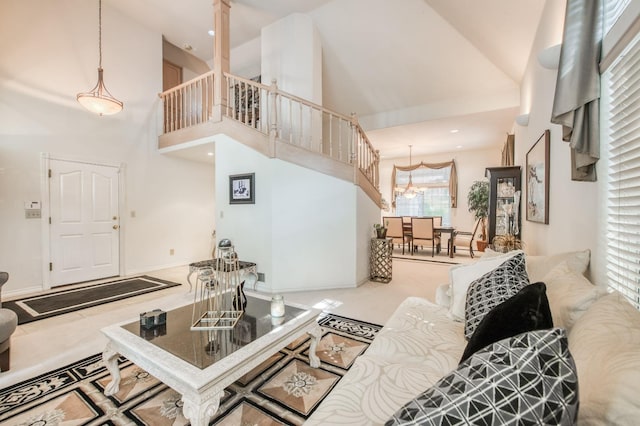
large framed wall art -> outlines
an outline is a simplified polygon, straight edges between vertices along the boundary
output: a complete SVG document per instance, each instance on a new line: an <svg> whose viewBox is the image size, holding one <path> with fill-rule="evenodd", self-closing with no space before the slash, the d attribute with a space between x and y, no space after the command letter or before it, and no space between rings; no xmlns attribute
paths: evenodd
<svg viewBox="0 0 640 426"><path fill-rule="evenodd" d="M529 221L547 224L549 223L549 178L550 146L550 130L545 130L544 134L536 141L526 155L526 219Z"/></svg>

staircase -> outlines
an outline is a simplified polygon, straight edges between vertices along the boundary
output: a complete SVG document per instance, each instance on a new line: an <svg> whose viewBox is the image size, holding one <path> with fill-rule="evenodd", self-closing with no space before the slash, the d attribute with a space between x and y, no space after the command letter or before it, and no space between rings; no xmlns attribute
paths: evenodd
<svg viewBox="0 0 640 426"><path fill-rule="evenodd" d="M382 198L379 189L379 152L374 149L354 115L346 116L329 110L319 105L279 90L276 83L267 85L222 72L222 80L212 71L159 94L163 112L163 134L159 136L159 149L172 148L218 134L225 134L270 158L278 158L358 185L380 208Z"/></svg>

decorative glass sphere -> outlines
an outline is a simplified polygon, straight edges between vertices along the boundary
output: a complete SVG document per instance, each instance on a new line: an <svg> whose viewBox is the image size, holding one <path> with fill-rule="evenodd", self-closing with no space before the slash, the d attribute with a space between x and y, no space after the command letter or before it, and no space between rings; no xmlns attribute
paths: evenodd
<svg viewBox="0 0 640 426"><path fill-rule="evenodd" d="M228 239L224 238L226 239L221 239L218 244L218 247L221 248L230 248L232 247L232 243L230 239Z"/></svg>

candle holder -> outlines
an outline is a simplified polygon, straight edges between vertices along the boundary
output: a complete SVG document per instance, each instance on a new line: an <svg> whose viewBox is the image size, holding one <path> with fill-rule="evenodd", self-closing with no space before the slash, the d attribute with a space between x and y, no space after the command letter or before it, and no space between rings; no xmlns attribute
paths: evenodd
<svg viewBox="0 0 640 426"><path fill-rule="evenodd" d="M271 316L275 318L283 317L285 314L285 306L283 298L281 295L274 295L271 300L271 306L270 308Z"/></svg>

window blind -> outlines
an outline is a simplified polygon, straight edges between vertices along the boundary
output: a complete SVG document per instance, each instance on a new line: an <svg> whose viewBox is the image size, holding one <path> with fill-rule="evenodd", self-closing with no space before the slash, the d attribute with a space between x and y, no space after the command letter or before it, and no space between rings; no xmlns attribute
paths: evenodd
<svg viewBox="0 0 640 426"><path fill-rule="evenodd" d="M606 0L604 3L604 34L607 34L620 17L625 9L629 4L630 0Z"/></svg>
<svg viewBox="0 0 640 426"><path fill-rule="evenodd" d="M609 147L608 151L607 222L607 275L609 286L625 295L640 310L640 72L640 36L636 36L605 74L609 99L608 114L608 137Z"/></svg>

